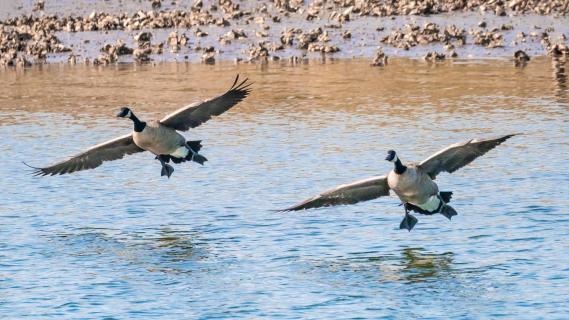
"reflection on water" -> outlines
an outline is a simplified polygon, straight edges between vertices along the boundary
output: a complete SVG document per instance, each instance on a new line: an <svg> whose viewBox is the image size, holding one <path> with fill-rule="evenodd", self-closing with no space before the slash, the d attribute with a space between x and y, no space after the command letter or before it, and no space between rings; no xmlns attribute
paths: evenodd
<svg viewBox="0 0 569 320"><path fill-rule="evenodd" d="M206 251L204 245L196 244L196 235L184 230L173 230L169 228L164 228L157 230L157 234L149 234L152 230L142 230L129 234L114 229L101 229L81 228L75 233L62 233L57 236L56 241L61 241L67 254L78 257L107 258L119 263L131 264L135 267L142 267L151 272L180 273L188 273L192 271L188 264L193 261L206 259Z"/></svg>
<svg viewBox="0 0 569 320"><path fill-rule="evenodd" d="M406 280L416 282L435 280L440 277L448 275L452 264L453 254L449 252L441 254L431 254L422 252L422 248L405 248L402 253L403 261L404 262L403 273Z"/></svg>
<svg viewBox="0 0 569 320"><path fill-rule="evenodd" d="M328 61L297 66L217 64L213 66L187 64L125 65L98 67L48 65L0 73L0 245L0 314L6 318L142 318L163 319L250 318L315 319L341 318L462 319L480 318L537 319L569 314L569 290L565 243L569 243L567 121L568 117L566 61L535 58L524 68L514 68L509 61L449 61L437 64L395 59L385 68L370 68L368 61ZM91 145L132 130L129 124L114 117L118 106L131 105L143 119L161 116L187 103L215 95L227 88L237 72L250 77L255 82L251 96L227 113L184 135L190 139L203 140L203 153L210 160L205 167L185 163L170 180L160 178L150 155L138 154L77 174L45 178L24 175L21 161L40 166L76 153ZM284 214L273 211L335 185L386 172L391 166L382 158L387 149L396 149L404 160L420 160L448 144L469 139L513 132L524 132L456 173L437 176L440 187L454 192L453 203L459 214L450 222L442 216L425 216L411 233L398 230L402 212L395 197L355 205Z"/></svg>
<svg viewBox="0 0 569 320"><path fill-rule="evenodd" d="M567 62L567 58L563 56L561 57L557 57L552 59L553 72L554 78L556 96L557 96L561 104L569 105L568 95L567 76L566 68Z"/></svg>
<svg viewBox="0 0 569 320"><path fill-rule="evenodd" d="M453 252L435 253L429 252L422 248L403 248L400 252L392 254L376 255L371 255L367 253L361 256L340 259L332 263L324 261L324 266L334 272L345 270L372 272L381 281L406 282L412 283L429 282L434 282L439 281L443 278L453 277Z"/></svg>

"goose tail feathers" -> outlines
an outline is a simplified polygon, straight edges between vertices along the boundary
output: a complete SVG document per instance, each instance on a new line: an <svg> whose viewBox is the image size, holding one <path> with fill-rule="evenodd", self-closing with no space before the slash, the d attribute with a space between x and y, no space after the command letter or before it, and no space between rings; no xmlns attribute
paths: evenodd
<svg viewBox="0 0 569 320"><path fill-rule="evenodd" d="M453 208L449 205L445 204L445 206L444 204L440 210L440 213L444 216L450 220L451 220L452 217L457 215L458 214L454 208Z"/></svg>
<svg viewBox="0 0 569 320"><path fill-rule="evenodd" d="M197 140L199 141L187 141L186 143L188 147L196 153L200 151L202 147L201 140Z"/></svg>
<svg viewBox="0 0 569 320"><path fill-rule="evenodd" d="M207 158L201 155L196 152L197 153L191 153L185 158L188 160L196 162L202 165L204 165L205 162L208 161Z"/></svg>
<svg viewBox="0 0 569 320"><path fill-rule="evenodd" d="M452 197L453 192L449 191L447 192L441 191L439 194L444 203L449 203Z"/></svg>
<svg viewBox="0 0 569 320"><path fill-rule="evenodd" d="M190 151L184 160L196 162L202 165L207 161L207 158L203 156L198 153L201 149L202 147L201 140L197 140L199 141L187 141L186 144Z"/></svg>

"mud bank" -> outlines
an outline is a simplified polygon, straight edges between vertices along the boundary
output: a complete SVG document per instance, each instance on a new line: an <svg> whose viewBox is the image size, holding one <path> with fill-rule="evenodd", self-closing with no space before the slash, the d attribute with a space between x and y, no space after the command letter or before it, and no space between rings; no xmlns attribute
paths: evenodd
<svg viewBox="0 0 569 320"><path fill-rule="evenodd" d="M280 1L271 2L259 1L110 1L78 4L74 1L16 1L0 4L0 67L21 67L42 63L70 63L103 64L137 62L185 61L211 63L218 61L254 62L283 61L298 63L311 58L337 59L348 58L370 58L370 64L381 66L387 63L389 57L423 58L433 62L445 59L514 58L525 64L531 57L547 55L566 57L569 53L565 38L569 35L569 3L565 1L343 1L326 2Z"/></svg>

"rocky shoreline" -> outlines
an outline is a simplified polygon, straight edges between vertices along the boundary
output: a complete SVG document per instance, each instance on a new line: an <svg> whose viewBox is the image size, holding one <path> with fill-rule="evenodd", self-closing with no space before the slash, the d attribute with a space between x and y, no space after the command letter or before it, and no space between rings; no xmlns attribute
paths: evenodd
<svg viewBox="0 0 569 320"><path fill-rule="evenodd" d="M390 55L424 59L431 62L459 58L510 57L520 66L531 60L530 56L548 55L565 59L569 54L566 38L569 34L569 1L541 1L514 0L508 1L460 1L456 0L436 1L311 1L240 2L229 0L206 2L199 0L188 3L147 0L138 3L140 10L122 13L93 11L87 15L50 13L50 1L38 0L30 9L22 5L12 15L0 21L0 67L25 67L34 64L67 62L100 65L129 62L144 63L166 61L191 61L211 64L221 60L257 63L272 61L284 61L295 64L311 58L369 58L372 66L385 66Z"/></svg>

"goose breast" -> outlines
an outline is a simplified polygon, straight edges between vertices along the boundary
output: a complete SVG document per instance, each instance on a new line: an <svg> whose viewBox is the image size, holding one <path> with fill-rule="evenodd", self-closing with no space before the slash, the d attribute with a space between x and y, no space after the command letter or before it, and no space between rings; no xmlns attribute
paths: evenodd
<svg viewBox="0 0 569 320"><path fill-rule="evenodd" d="M181 146L185 145L185 138L173 129L165 126L157 121L150 121L141 132L133 132L133 138L136 145L143 149L151 152L157 155L170 154L176 151Z"/></svg>

